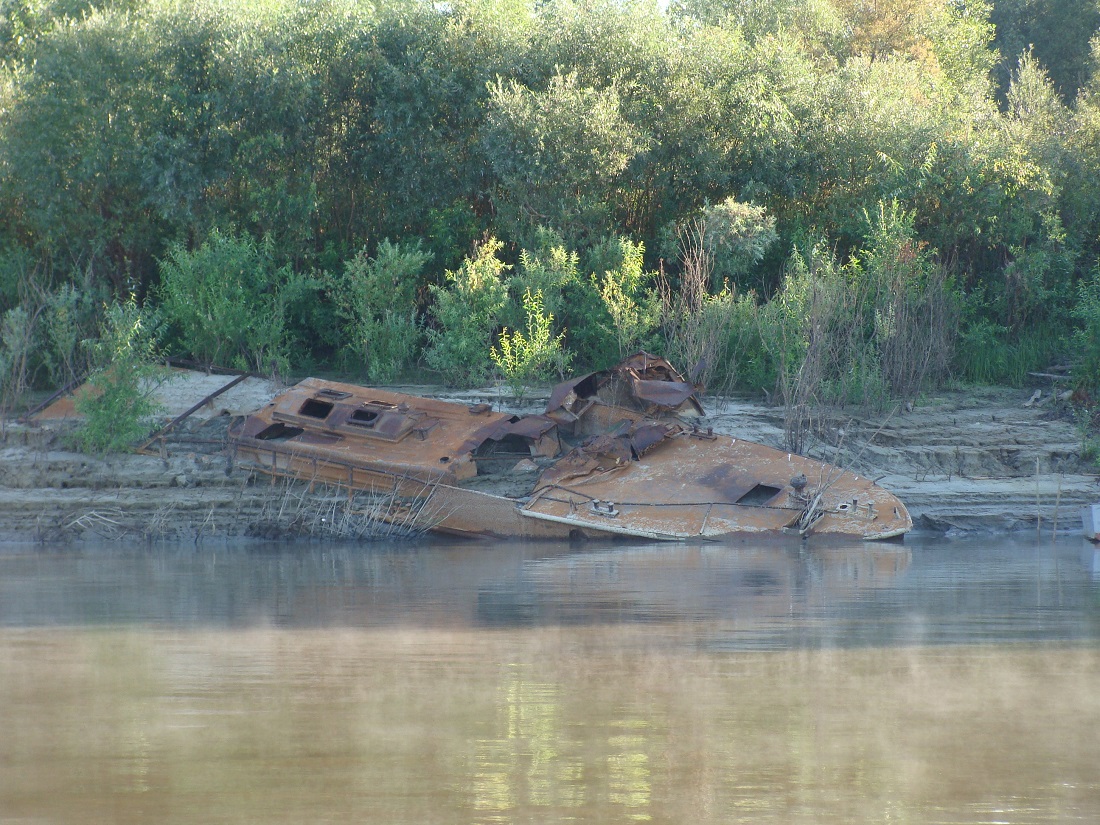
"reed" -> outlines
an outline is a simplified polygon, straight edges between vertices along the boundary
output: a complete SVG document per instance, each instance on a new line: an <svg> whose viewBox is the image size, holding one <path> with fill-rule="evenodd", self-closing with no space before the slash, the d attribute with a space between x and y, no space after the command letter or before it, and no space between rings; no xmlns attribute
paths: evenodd
<svg viewBox="0 0 1100 825"><path fill-rule="evenodd" d="M355 489L340 485L285 478L281 495L269 497L249 531L267 537L305 537L346 540L392 540L420 536L436 527L447 515L435 494L437 487L434 483L422 483L420 489L410 494L407 490L408 480L395 479L389 488Z"/></svg>

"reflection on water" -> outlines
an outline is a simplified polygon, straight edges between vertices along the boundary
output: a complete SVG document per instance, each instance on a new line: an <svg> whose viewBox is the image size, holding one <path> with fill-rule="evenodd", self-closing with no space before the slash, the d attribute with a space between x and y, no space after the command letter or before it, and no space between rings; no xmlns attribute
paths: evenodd
<svg viewBox="0 0 1100 825"><path fill-rule="evenodd" d="M320 546L75 550L8 547L0 554L0 822L449 822L1055 822L1100 820L1100 570L1092 545L1006 542L999 540L820 547L737 545L575 547L526 545Z"/></svg>

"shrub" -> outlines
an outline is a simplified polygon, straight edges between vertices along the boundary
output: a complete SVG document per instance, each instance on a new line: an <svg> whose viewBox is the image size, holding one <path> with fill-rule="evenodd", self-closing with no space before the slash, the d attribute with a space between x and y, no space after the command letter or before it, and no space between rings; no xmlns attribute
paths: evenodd
<svg viewBox="0 0 1100 825"><path fill-rule="evenodd" d="M682 367L692 369L692 379L701 385L709 382L729 343L729 337L722 322L731 316L727 313L710 311L715 302L709 291L714 259L705 243L706 223L700 219L679 227L677 251L680 265L679 284L675 286L662 268L657 283L661 304L661 322L666 356Z"/></svg>
<svg viewBox="0 0 1100 825"><path fill-rule="evenodd" d="M0 318L0 392L0 397L5 405L22 397L27 388L29 362L33 348L34 325L32 316L24 306L17 306L6 311Z"/></svg>
<svg viewBox="0 0 1100 825"><path fill-rule="evenodd" d="M957 359L957 368L964 380L978 384L991 384L1002 379L1008 372L1009 355L1004 340L1007 331L1005 327L996 324L988 318L975 318L960 331Z"/></svg>
<svg viewBox="0 0 1100 825"><path fill-rule="evenodd" d="M1063 349L1065 339L1061 330L1046 325L1015 333L985 317L974 317L959 333L955 359L956 368L963 379L978 384L1005 384L1018 387L1026 384L1028 372L1045 365ZM1078 338L1078 346L1084 346Z"/></svg>
<svg viewBox="0 0 1100 825"><path fill-rule="evenodd" d="M779 292L757 312L758 337L775 378L775 398L784 408L785 443L790 452L802 453L811 423L812 408L836 392L837 364L842 363L847 368L864 353L853 352L852 325L846 321L851 312L844 276L832 255L822 244L812 249L809 261L796 251L791 256Z"/></svg>
<svg viewBox="0 0 1100 825"><path fill-rule="evenodd" d="M417 295L424 267L432 259L432 254L422 249L420 244L396 244L384 239L373 258L364 251L347 263L341 276L330 280L331 296L343 325L345 347L353 358L362 359L371 380L378 382L392 381L414 361L422 336L417 317Z"/></svg>
<svg viewBox="0 0 1100 825"><path fill-rule="evenodd" d="M660 324L660 299L657 291L648 285L653 279L651 273L645 272L643 266L644 244L631 242L628 238L620 238L622 261L619 267L606 271L601 279L593 274L592 279L612 323L607 331L617 343L619 356L624 357L645 346Z"/></svg>
<svg viewBox="0 0 1100 825"><path fill-rule="evenodd" d="M722 282L743 280L754 266L760 263L771 246L778 238L775 218L767 213L764 207L729 199L704 208L703 217L706 225L705 242L715 259L715 276Z"/></svg>
<svg viewBox="0 0 1100 825"><path fill-rule="evenodd" d="M1082 388L1090 392L1100 389L1100 268L1092 270L1088 278L1082 280L1078 287L1078 301L1075 313L1080 324L1074 338L1075 348L1079 355L1079 363L1077 369L1078 381Z"/></svg>
<svg viewBox="0 0 1100 825"><path fill-rule="evenodd" d="M558 235L543 229L539 234L539 244L534 251L523 249L520 254L519 263L509 284L512 294L523 297L527 292L541 292L546 311L561 319L572 310L573 298L580 283L578 254L567 250ZM512 306L506 308L505 321L514 328L524 324L525 302L521 299Z"/></svg>
<svg viewBox="0 0 1100 825"><path fill-rule="evenodd" d="M677 285L663 271L657 281L661 302L661 327L664 335L665 353L673 362L691 370L693 381L704 386L733 386L738 377L738 360L744 348L744 338L754 324L750 323L756 308L752 296L740 297L728 279L723 279L721 287L712 292L717 256L724 252L714 239L729 231L728 221L718 221L718 230L711 229L711 222L716 220L709 210L704 210L703 216L677 225L676 255L679 266L679 277ZM760 255L769 241L759 247Z"/></svg>
<svg viewBox="0 0 1100 825"><path fill-rule="evenodd" d="M850 281L868 290L866 297L856 299L874 314L870 342L878 356L877 372L885 386L896 397L914 398L928 381L938 383L946 379L952 361L959 316L960 300L953 282L924 246L914 238L914 213L903 211L896 200L888 204L880 202L875 216L869 219L870 228L865 247L855 263Z"/></svg>
<svg viewBox="0 0 1100 825"><path fill-rule="evenodd" d="M516 397L521 399L527 385L534 380L547 377L556 366L559 374L564 372L568 358L563 349L565 331L560 332L555 338L552 334L553 314L544 310L541 290L533 293L528 289L524 295L523 304L526 317L524 330L503 328L499 340L499 347L492 348L491 357Z"/></svg>
<svg viewBox="0 0 1100 825"><path fill-rule="evenodd" d="M153 316L141 310L131 298L126 304L109 306L104 313L99 340L84 341L94 367L89 379L76 396L75 407L86 419L73 436L77 446L88 452L101 454L122 451L152 432L159 407L153 394L166 375L165 370L156 364L158 324Z"/></svg>
<svg viewBox="0 0 1100 825"><path fill-rule="evenodd" d="M61 387L84 375L88 370L87 353L82 353L82 342L90 338L95 331L97 322L94 297L67 283L47 296L40 320L42 331L42 358L54 386Z"/></svg>
<svg viewBox="0 0 1100 825"><path fill-rule="evenodd" d="M269 238L258 244L247 236L224 235L215 229L197 250L189 251L180 245L173 246L161 263L161 306L165 321L173 326L179 334L181 346L196 359L207 365L225 365L262 372L285 370L290 359L283 292L295 277L289 267L276 268L272 255L272 246Z"/></svg>
<svg viewBox="0 0 1100 825"><path fill-rule="evenodd" d="M487 378L491 370L490 352L499 317L507 302L508 292L501 275L508 267L495 256L504 244L494 239L489 239L478 247L473 258L467 257L459 269L445 272L446 286L430 286L434 302L430 312L438 327L427 330L430 345L425 356L429 366L441 372L447 381L471 386Z"/></svg>

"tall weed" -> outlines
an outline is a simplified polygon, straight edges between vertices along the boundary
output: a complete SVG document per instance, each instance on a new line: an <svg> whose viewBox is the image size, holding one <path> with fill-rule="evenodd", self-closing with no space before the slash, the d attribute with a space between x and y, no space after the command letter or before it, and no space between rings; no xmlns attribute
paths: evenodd
<svg viewBox="0 0 1100 825"><path fill-rule="evenodd" d="M777 294L755 314L759 335L750 342L763 348L766 368L774 371L776 400L785 408L787 447L796 452L803 450L815 407L821 404L852 404L880 408L892 398L912 398L927 383L946 379L953 355L960 302L952 281L913 238L912 216L894 204L881 204L874 218L868 217L869 229L864 249L844 264L822 242L812 247L806 257L794 250Z"/></svg>
<svg viewBox="0 0 1100 825"><path fill-rule="evenodd" d="M593 274L592 280L612 322L606 332L611 335L617 344L619 356L623 358L647 344L660 323L660 299L657 290L650 286L653 276L645 271L643 266L644 244L631 242L628 238L620 238L622 261L619 267L605 271L601 279Z"/></svg>
<svg viewBox="0 0 1100 825"><path fill-rule="evenodd" d="M167 377L167 371L155 362L159 354L157 318L137 306L132 297L127 303L107 307L104 313L99 338L85 341L84 345L94 366L89 378L75 398L76 410L84 416L84 422L74 435L75 445L89 453L103 454L125 450L152 431L161 408L155 399L155 390Z"/></svg>
<svg viewBox="0 0 1100 825"><path fill-rule="evenodd" d="M428 365L442 374L445 380L461 385L473 386L489 377L492 366L490 352L501 314L508 300L508 289L501 276L508 268L496 255L504 245L496 239L489 239L478 247L473 258L467 257L459 269L446 272L446 285L429 287L434 301L430 311L436 327L428 329L429 346L425 355Z"/></svg>
<svg viewBox="0 0 1100 825"><path fill-rule="evenodd" d="M543 308L543 298L541 289L533 293L528 289L524 295L523 303L526 318L524 328L510 330L506 327L502 330L497 347L491 349L491 357L517 399L522 398L529 383L538 379L548 377L556 370L560 375L566 368L568 357L563 348L565 332L560 332L555 336L552 331L554 316Z"/></svg>
<svg viewBox="0 0 1100 825"><path fill-rule="evenodd" d="M706 243L707 225L703 218L679 226L678 234L679 280L675 285L663 270L658 279L658 292L661 304L661 326L664 337L664 353L674 362L690 370L691 378L698 386L713 386L716 379L728 387L737 378L736 348L731 346L738 316L736 291L727 282L717 294L712 294L710 288L714 267L714 257Z"/></svg>
<svg viewBox="0 0 1100 825"><path fill-rule="evenodd" d="M854 281L869 292L861 301L874 313L871 340L878 353L878 372L889 393L896 397L911 398L917 395L928 380L937 383L946 379L951 366L960 313L961 300L953 281L915 237L913 213L904 211L896 200L888 204L880 202L874 217L869 219L870 228L862 254L853 264Z"/></svg>

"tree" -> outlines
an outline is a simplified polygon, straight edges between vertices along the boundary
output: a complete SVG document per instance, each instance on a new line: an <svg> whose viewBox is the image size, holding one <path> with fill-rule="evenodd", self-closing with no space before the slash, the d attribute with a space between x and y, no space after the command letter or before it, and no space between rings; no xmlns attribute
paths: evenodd
<svg viewBox="0 0 1100 825"><path fill-rule="evenodd" d="M1090 40L1100 27L1100 7L1095 0L993 0L991 20L997 29L994 46L1004 58L996 73L1001 92L1007 91L1016 62L1021 54L1032 52L1036 61L1047 71L1064 103L1072 103L1089 78L1091 53Z"/></svg>
<svg viewBox="0 0 1100 825"><path fill-rule="evenodd" d="M576 72L551 78L545 91L533 91L514 81L497 80L490 93L490 108L483 139L484 151L499 182L498 222L519 240L531 237L538 226L553 226L574 244L611 227L612 204L621 177L634 157L646 147L647 139L623 119L618 93L613 85L602 89L580 86Z"/></svg>

